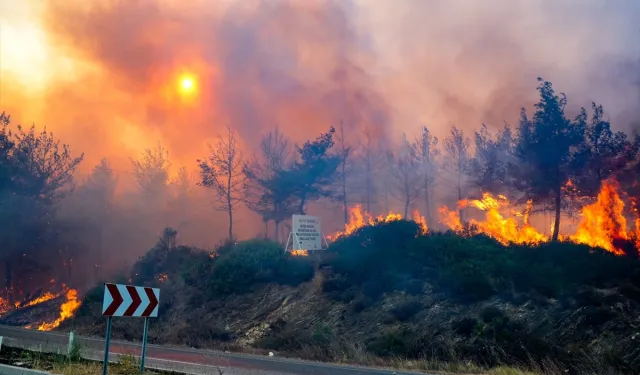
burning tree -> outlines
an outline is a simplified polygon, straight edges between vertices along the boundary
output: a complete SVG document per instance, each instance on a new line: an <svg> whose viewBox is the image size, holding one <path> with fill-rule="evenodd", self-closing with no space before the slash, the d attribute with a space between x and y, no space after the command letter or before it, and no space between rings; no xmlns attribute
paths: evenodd
<svg viewBox="0 0 640 375"><path fill-rule="evenodd" d="M532 121L527 118L526 111L522 108L517 141L516 154L519 160L519 168L516 181L518 189L524 192L525 200L532 200L534 204L549 207L555 212L552 240L556 241L559 237L561 212L563 205L563 185L573 176L574 171L571 167L575 150L580 145L583 128L580 117L572 122L565 115L564 111L568 100L564 94L556 95L550 82L539 79L538 90L540 94L540 100L535 106L535 111Z"/></svg>
<svg viewBox="0 0 640 375"><path fill-rule="evenodd" d="M573 168L576 172L573 180L580 189L583 195L593 197L598 194L602 183L610 177L626 167L632 160L633 154L626 153L632 146L624 132L613 132L609 122L604 119L604 111L602 106L592 103L593 113L591 119L587 124L587 115L584 108L580 114L579 119L584 129L583 141L579 143L577 150L573 158Z"/></svg>
<svg viewBox="0 0 640 375"><path fill-rule="evenodd" d="M206 160L198 160L200 171L201 181L199 185L215 190L217 198L215 205L216 209L226 212L228 216L228 240L234 239L233 230L233 217L234 207L243 200L243 194L246 177L242 170L243 162L242 155L238 148L237 140L233 129L227 127L225 136L218 136L215 146L209 145L210 154Z"/></svg>

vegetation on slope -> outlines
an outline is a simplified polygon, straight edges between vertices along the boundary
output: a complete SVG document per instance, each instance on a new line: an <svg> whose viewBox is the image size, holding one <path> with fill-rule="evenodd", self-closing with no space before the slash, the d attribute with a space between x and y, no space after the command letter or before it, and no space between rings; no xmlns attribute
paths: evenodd
<svg viewBox="0 0 640 375"><path fill-rule="evenodd" d="M634 335L640 309L640 277L638 259L570 243L547 243L536 247L518 246L506 247L484 236L465 237L449 233L421 234L416 222L396 221L362 228L349 236L339 239L318 257L293 257L274 242L258 239L221 246L213 256L201 250L176 245L171 233L133 267L131 282L162 287L161 318L152 326L150 337L152 341L186 344L192 346L217 346L250 347L289 352L318 359L363 362L365 357L422 359L453 363L473 363L489 367L504 364L541 366L552 361L572 370L597 364L631 373L640 367L640 354L635 349ZM87 297L73 324L85 332L102 333L104 323L97 319L102 293L98 289ZM129 339L138 339L140 327L132 322L115 321L114 335Z"/></svg>

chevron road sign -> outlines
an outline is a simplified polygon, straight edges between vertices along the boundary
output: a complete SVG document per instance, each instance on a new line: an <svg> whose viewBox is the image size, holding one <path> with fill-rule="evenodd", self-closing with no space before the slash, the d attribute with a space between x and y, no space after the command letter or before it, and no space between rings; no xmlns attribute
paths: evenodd
<svg viewBox="0 0 640 375"><path fill-rule="evenodd" d="M144 374L145 359L149 325L149 318L154 318L158 317L158 310L160 291L158 288L153 288L109 283L105 283L104 295L103 302L102 315L107 317L107 325L105 343L105 348L102 375L107 375L109 358L109 351L113 317L144 317L144 326L141 357L140 362L140 372Z"/></svg>
<svg viewBox="0 0 640 375"><path fill-rule="evenodd" d="M158 317L159 289L155 288L144 287L116 284L105 284L105 289L102 313L103 316L125 317Z"/></svg>

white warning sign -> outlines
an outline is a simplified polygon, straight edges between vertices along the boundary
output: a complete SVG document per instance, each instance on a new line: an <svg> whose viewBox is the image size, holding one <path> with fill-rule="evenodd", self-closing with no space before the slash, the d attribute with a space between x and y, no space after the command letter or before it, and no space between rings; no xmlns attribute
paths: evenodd
<svg viewBox="0 0 640 375"><path fill-rule="evenodd" d="M294 243L293 249L312 250L321 250L321 226L319 217L303 215L293 215L292 218L293 225Z"/></svg>

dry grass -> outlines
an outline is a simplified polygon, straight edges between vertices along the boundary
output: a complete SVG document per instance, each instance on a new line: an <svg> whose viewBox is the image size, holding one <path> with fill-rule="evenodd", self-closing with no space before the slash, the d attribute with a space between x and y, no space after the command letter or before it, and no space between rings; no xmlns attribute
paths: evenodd
<svg viewBox="0 0 640 375"><path fill-rule="evenodd" d="M90 361L72 362L68 361L52 362L52 366L48 366L47 370L55 374L68 375L100 375L102 372L102 363L98 362ZM111 364L109 366L109 374L114 375L139 375L139 363L134 356L122 356L119 363ZM151 371L145 371L145 374L152 375L157 375L162 374L161 372Z"/></svg>

